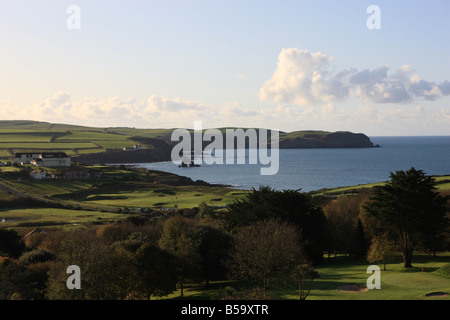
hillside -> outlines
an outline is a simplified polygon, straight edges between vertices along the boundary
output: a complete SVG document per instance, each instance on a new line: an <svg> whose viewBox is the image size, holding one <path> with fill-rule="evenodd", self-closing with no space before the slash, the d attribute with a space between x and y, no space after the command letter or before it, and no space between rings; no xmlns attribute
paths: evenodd
<svg viewBox="0 0 450 320"><path fill-rule="evenodd" d="M376 147L367 136L361 133L343 132L308 131L296 131L289 133L280 133L280 149L320 148L367 148Z"/></svg>
<svg viewBox="0 0 450 320"><path fill-rule="evenodd" d="M90 163L115 163L165 161L170 160L170 151L177 142L172 142L170 138L174 129L141 129L122 127L114 127L102 128L63 124L56 124L45 122L18 120L14 121L4 121L0 122L0 159L6 160L11 158L15 153L26 152L39 152L43 151L56 152L62 151L72 156L76 157L76 161ZM342 132L308 131L295 131L293 132L280 132L279 148L283 149L288 148L370 148L374 146L368 137L362 133ZM220 130L225 133L226 128ZM211 142L204 142L205 146Z"/></svg>

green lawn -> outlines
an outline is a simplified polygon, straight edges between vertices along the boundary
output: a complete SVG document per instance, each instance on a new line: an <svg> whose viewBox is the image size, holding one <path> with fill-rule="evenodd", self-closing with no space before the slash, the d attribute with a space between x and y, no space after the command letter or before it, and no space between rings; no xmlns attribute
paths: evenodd
<svg viewBox="0 0 450 320"><path fill-rule="evenodd" d="M25 179L19 183L17 172L24 168L18 167L3 167L4 175L0 182L17 191L48 201L65 205L68 209L73 208L87 210L85 213L94 220L98 217L103 217L105 213L98 212L119 212L125 208L134 209L148 208L153 209L172 209L177 207L181 209L198 207L202 202L206 202L209 206L222 207L245 195L246 192L221 187L190 185L186 178L171 174L162 172L133 169L126 169L122 167L106 166L88 166L92 174L101 172L103 179L79 180L52 179L36 181ZM38 211L19 211L27 217L27 223L31 222L43 226L47 223L51 226L57 224L72 224L72 213L78 215L81 210L67 211L60 215L49 215L47 209L35 209ZM3 209L2 214L5 216L18 214L16 209L7 210ZM5 198L9 194L3 192Z"/></svg>
<svg viewBox="0 0 450 320"><path fill-rule="evenodd" d="M344 285L354 285L366 287L366 282L371 273L366 273L369 263L363 259L358 259L346 257L340 258L332 258L316 268L320 275L319 279L314 280L310 294L306 300L450 300L450 279L439 275L437 270L450 262L450 252L438 254L436 258L426 255L416 254L413 265L415 266L414 270L405 271L400 260L387 264L387 270L383 272L383 265L379 265L381 272L381 288L369 290L364 292L342 292L337 289ZM185 285L184 296L180 298L180 289L165 298L170 299L210 299L216 297L221 292L231 287L237 290L241 288L252 288L251 284L244 282L228 281L215 282L207 289L198 284ZM298 285L293 281L289 287L275 287L270 291L277 299L298 300ZM447 297L427 297L426 294L433 292L444 292L449 294Z"/></svg>
<svg viewBox="0 0 450 320"><path fill-rule="evenodd" d="M19 230L23 228L29 229L35 227L55 227L70 226L89 223L98 222L115 221L119 219L123 219L126 215L107 212L63 209L57 208L24 208L20 209L11 209L7 210L3 209L0 210L0 219L6 219L6 222L0 222L0 227L13 228Z"/></svg>
<svg viewBox="0 0 450 320"><path fill-rule="evenodd" d="M352 186L347 186L330 189L319 190L315 193L326 195L338 195L343 194L356 193L363 189L369 189L375 186L381 186L386 184L386 181L382 182L374 183ZM433 176L436 182L436 188L440 191L450 190L450 175L444 175L442 176Z"/></svg>
<svg viewBox="0 0 450 320"><path fill-rule="evenodd" d="M317 268L320 274L320 278L314 281L314 286L309 299L314 300L334 299L341 300L349 299L356 300L420 300L431 299L424 295L433 292L446 292L450 294L450 279L438 276L434 271L450 262L450 253L444 253L435 258L424 255L416 255L413 261L414 270L408 271L402 267L402 263L399 259L394 263L387 264L386 271L383 271L383 265L379 264L381 271L381 289L374 289L363 292L339 292L338 286L349 284L355 284L359 286L366 286L366 281L371 274L366 273L369 263L363 259L359 260L350 260L339 263L331 263ZM449 300L450 297L434 298L432 299L440 299ZM423 266L424 272L421 271Z"/></svg>
<svg viewBox="0 0 450 320"><path fill-rule="evenodd" d="M51 196L77 191L81 189L87 189L92 186L92 182L88 180L56 180L34 181L24 181L19 183L17 180L10 179L9 182L18 188L31 194L42 196Z"/></svg>
<svg viewBox="0 0 450 320"><path fill-rule="evenodd" d="M177 205L179 209L198 207L200 203L205 202L211 206L224 206L230 203L239 196L234 194L229 189L197 186L155 186L151 184L121 183L121 184L105 186L89 190L89 193L82 194L78 196L76 194L63 196L60 198L65 200L72 199L80 203L103 206L128 207L132 207L169 208L173 208Z"/></svg>

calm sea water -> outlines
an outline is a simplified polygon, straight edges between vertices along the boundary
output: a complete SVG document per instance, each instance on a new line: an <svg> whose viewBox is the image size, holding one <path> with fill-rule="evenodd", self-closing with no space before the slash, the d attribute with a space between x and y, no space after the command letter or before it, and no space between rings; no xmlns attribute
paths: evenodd
<svg viewBox="0 0 450 320"><path fill-rule="evenodd" d="M320 189L371 183L389 180L390 173L399 170L407 170L412 167L423 170L428 175L439 175L450 174L450 136L434 136L432 137L370 137L373 144L379 144L382 148L342 149L280 149L279 164L279 170L277 174L269 176L260 175L260 165L240 165L236 164L228 165L208 165L204 164L200 167L190 168L180 168L171 162L136 164L137 166L155 170L165 171L216 184L226 184L238 189L245 189L258 188L262 185L271 187L278 190L289 189L300 189L306 192Z"/></svg>

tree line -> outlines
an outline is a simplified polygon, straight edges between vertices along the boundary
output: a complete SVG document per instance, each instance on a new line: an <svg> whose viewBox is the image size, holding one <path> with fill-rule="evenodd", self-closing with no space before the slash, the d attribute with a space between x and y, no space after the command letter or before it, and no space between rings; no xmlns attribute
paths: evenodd
<svg viewBox="0 0 450 320"><path fill-rule="evenodd" d="M439 193L434 186L434 181L420 170L412 169L391 174L391 179L386 185L373 188L370 192L330 199L294 190L274 190L266 186L252 190L245 199L234 201L225 212L217 212L203 203L195 217L181 214L155 220L145 215L116 223L73 230L47 229L43 232L36 232L24 239L13 230L0 228L0 299L152 299L169 295L178 290L183 296L186 283L198 283L208 287L212 281L231 279L253 283L256 290L220 292L216 298L271 298L271 288L297 283L299 299L305 299L309 293L311 281L320 275L314 269L328 257L341 253L365 258L371 262L385 262L397 252L401 253L405 268L412 267L414 250L438 251L449 250L449 196ZM66 285L67 276L66 269L70 265L80 266L82 286L80 290L69 290Z"/></svg>

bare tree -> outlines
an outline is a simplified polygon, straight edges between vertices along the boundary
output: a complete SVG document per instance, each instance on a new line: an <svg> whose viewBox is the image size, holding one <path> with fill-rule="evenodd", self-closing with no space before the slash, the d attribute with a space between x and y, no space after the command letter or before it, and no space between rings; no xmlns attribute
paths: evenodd
<svg viewBox="0 0 450 320"><path fill-rule="evenodd" d="M230 256L229 266L233 275L238 278L243 279L261 280L265 295L266 295L270 284L275 279L281 276L290 276L296 265L303 264L303 256L300 241L301 236L299 230L291 224L273 219L269 219L244 227L239 228L234 237L234 246Z"/></svg>

